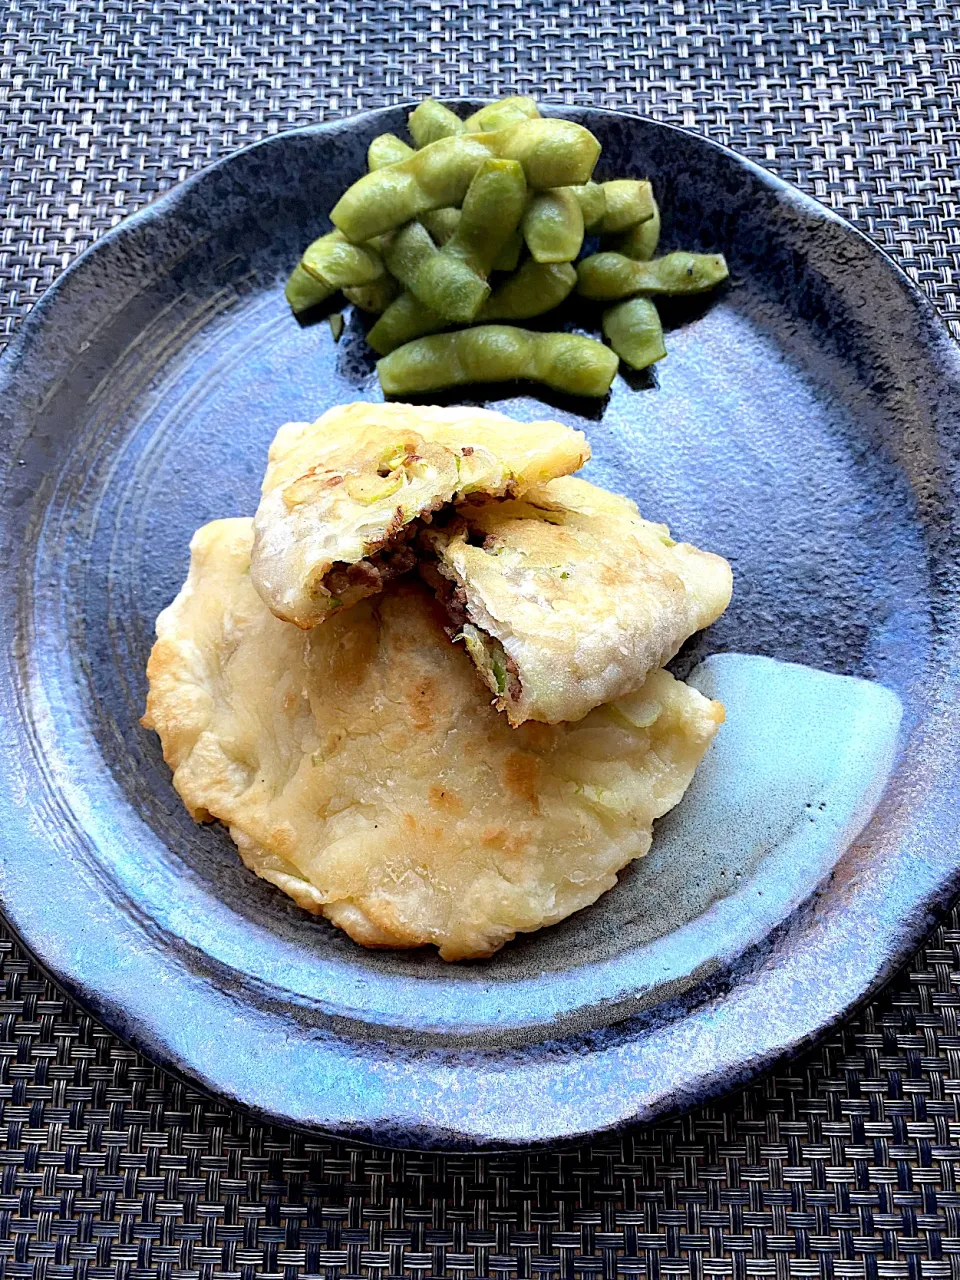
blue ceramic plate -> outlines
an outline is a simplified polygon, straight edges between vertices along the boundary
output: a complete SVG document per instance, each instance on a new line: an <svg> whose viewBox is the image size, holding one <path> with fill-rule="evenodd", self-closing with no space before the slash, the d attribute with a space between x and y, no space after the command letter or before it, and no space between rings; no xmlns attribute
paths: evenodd
<svg viewBox="0 0 960 1280"><path fill-rule="evenodd" d="M529 388L493 388L484 401L520 418L552 413L587 430L595 452L588 475L638 499L642 511L734 562L736 600L720 623L681 654L675 668L726 701L729 720L682 806L661 824L653 852L594 907L479 964L446 966L431 953L368 953L246 872L221 828L194 826L174 793L155 737L139 728L154 619L184 578L190 533L212 517L253 513L268 443L279 423L380 393L356 314L336 346L326 323L300 329L283 304L282 280L344 187L361 173L370 138L405 125L401 108L271 138L208 169L126 221L76 262L38 304L0 365L3 454L0 828L2 904L13 926L56 979L119 1035L197 1083L283 1122L389 1143L494 1147L557 1140L644 1120L730 1087L819 1035L876 987L907 954L953 891L960 863L957 835L960 356L928 304L877 248L808 198L705 139L623 114L568 110L603 141L602 175L650 175L664 208L664 245L726 252L734 284L709 304L669 314L668 357L652 376L618 380L603 406L537 399Z"/></svg>

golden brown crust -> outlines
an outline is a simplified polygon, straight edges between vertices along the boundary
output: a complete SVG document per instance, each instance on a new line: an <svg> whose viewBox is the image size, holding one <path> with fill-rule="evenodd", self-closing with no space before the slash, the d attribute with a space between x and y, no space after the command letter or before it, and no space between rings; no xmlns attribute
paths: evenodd
<svg viewBox="0 0 960 1280"><path fill-rule="evenodd" d="M515 731L479 694L470 659L443 634L443 615L424 587L410 580L305 634L273 617L250 584L251 521L235 520L209 524L193 538L190 575L179 597L158 619L158 638L149 666L150 690L144 723L158 731L180 795L196 819L217 818L229 827L245 863L312 912L323 914L365 946L437 946L446 960L490 955L517 932L535 930L585 906L614 884L619 868L648 849L652 821L677 803L722 717L722 708L663 672L654 672L642 690L571 725L528 724Z"/></svg>

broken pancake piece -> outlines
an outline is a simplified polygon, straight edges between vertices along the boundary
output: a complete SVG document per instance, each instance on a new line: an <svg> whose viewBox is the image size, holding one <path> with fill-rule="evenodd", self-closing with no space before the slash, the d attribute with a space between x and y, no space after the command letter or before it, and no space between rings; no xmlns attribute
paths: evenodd
<svg viewBox="0 0 960 1280"><path fill-rule="evenodd" d="M465 507L448 527L423 530L421 542L437 559L421 565L421 572L444 603L454 627L510 723L576 721L601 704L640 688L649 672L665 665L690 635L715 621L729 604L732 588L731 566L721 557L672 540L666 526L642 519L634 502L569 476L531 490L522 500Z"/></svg>
<svg viewBox="0 0 960 1280"><path fill-rule="evenodd" d="M620 868L649 849L652 822L677 804L723 718L723 708L661 670L651 674L643 688L571 725L528 724L516 730L477 693L475 670L461 646L449 644L440 607L417 578L408 579L306 633L274 618L250 583L252 521L237 519L210 523L194 535L188 582L157 621L157 640L148 664L149 692L144 724L158 732L180 796L196 821L218 819L228 826L246 864L310 911L323 914L363 945L391 947L437 946L445 960L489 956L514 935L557 922L614 886Z"/></svg>
<svg viewBox="0 0 960 1280"><path fill-rule="evenodd" d="M409 545L418 520L473 495L518 496L534 485L578 469L591 455L583 433L550 421L523 423L482 408L357 403L333 408L314 423L292 423L280 428L272 445L255 524L252 581L275 616L307 629L383 588L387 582L414 567L415 557Z"/></svg>

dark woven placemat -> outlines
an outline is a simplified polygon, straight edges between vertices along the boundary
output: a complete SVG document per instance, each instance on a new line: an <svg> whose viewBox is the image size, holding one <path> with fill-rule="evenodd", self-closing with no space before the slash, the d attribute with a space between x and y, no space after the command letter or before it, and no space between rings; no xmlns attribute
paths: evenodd
<svg viewBox="0 0 960 1280"><path fill-rule="evenodd" d="M954 1180L960 1157L960 919L955 912L887 995L807 1059L712 1107L602 1145L531 1157L446 1157L374 1152L255 1125L170 1080L77 1011L0 935L4 996L0 1017L0 1264L7 1276L292 1276L304 1270L338 1277L414 1275L778 1277L960 1277L960 1198ZM441 0L220 0L13 0L0 10L0 131L3 216L0 267L6 334L70 258L120 217L212 158L270 132L422 94L533 92L549 100L617 106L704 131L797 183L862 227L904 263L960 334L960 307L951 280L960 245L954 190L960 167L956 113L960 79L960 5L920 0L831 3L827 0L552 0L446 3Z"/></svg>

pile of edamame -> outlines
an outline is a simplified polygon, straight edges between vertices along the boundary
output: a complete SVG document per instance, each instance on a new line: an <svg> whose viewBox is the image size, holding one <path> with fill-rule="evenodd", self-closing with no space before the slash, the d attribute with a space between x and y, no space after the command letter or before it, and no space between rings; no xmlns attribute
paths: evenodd
<svg viewBox="0 0 960 1280"><path fill-rule="evenodd" d="M368 173L345 192L329 215L335 229L310 244L289 279L285 296L296 314L304 313L340 290L349 303L378 317L366 337L379 356L378 377L386 395L422 394L471 383L526 379L570 394L601 397L608 393L620 360L635 370L646 368L666 356L662 327L652 296L704 293L728 277L724 256L675 252L656 258L661 219L649 180L592 181L601 147L592 133L572 121L542 117L532 97L510 97L482 108L464 120L435 99L422 101L407 119L413 147L391 133L375 137L368 150ZM578 334L526 330L511 323L545 315L575 291L586 299L614 304L602 312L601 327L608 344ZM599 251L584 255L584 243L599 244Z"/></svg>

